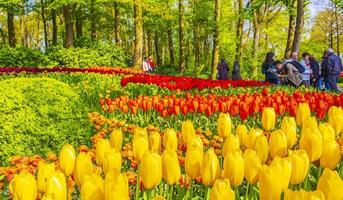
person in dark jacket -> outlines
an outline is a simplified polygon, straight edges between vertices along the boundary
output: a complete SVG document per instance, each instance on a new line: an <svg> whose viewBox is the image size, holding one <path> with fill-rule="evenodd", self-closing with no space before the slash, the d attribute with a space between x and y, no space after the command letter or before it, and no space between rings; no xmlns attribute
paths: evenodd
<svg viewBox="0 0 343 200"><path fill-rule="evenodd" d="M337 84L337 79L339 78L340 72L342 68L342 62L339 56L335 55L333 49L329 48L331 49L328 49L327 54L324 59L322 64L323 70L322 68L323 73L323 77L325 82L325 85L326 89L334 91L338 91Z"/></svg>
<svg viewBox="0 0 343 200"><path fill-rule="evenodd" d="M276 75L276 69L274 65L273 64L275 60L274 59L275 54L272 52L268 52L262 66L262 73L265 74L265 81L270 83L277 84L278 84L278 77Z"/></svg>
<svg viewBox="0 0 343 200"><path fill-rule="evenodd" d="M313 55L311 55L309 59L310 62L309 62L311 70L312 70L311 85L316 88L320 87L319 86L319 82L321 78L320 75L320 69L319 64Z"/></svg>
<svg viewBox="0 0 343 200"><path fill-rule="evenodd" d="M279 73L278 76L281 81L284 85L290 85L295 87L299 87L302 83L303 82L302 77L302 75L296 67L291 63L282 64L282 62L280 61L276 61L275 60L274 65L277 69Z"/></svg>
<svg viewBox="0 0 343 200"><path fill-rule="evenodd" d="M241 77L240 70L240 66L238 61L237 60L235 61L234 62L232 74L232 80L239 80L243 79Z"/></svg>
<svg viewBox="0 0 343 200"><path fill-rule="evenodd" d="M227 63L226 63L224 59L221 59L221 60L217 67L218 73L218 80L228 80L229 67Z"/></svg>

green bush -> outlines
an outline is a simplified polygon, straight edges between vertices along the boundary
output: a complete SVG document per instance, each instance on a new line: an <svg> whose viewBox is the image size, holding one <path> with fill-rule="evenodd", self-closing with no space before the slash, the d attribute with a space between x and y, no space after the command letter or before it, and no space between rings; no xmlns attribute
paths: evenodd
<svg viewBox="0 0 343 200"><path fill-rule="evenodd" d="M30 49L22 46L18 46L14 48L10 48L10 47L5 45L1 45L0 48L0 66L26 66L30 67L43 66L45 67L54 65L55 63L51 61L48 57L38 50Z"/></svg>
<svg viewBox="0 0 343 200"><path fill-rule="evenodd" d="M56 152L66 143L70 143L76 146L89 143L90 129L87 117L87 112L81 102L78 95L66 84L56 80L47 78L15 78L1 81L0 82L0 144L1 148L0 155L0 164L7 164L9 156L18 155L31 155L36 154L45 155L49 152Z"/></svg>

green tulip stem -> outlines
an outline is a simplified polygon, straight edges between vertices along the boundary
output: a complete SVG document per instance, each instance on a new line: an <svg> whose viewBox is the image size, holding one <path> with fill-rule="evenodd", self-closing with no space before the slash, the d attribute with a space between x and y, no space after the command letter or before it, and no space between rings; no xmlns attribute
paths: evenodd
<svg viewBox="0 0 343 200"><path fill-rule="evenodd" d="M210 198L210 191L211 187L207 187L207 189L206 200L209 200Z"/></svg>
<svg viewBox="0 0 343 200"><path fill-rule="evenodd" d="M190 192L190 198L188 199L192 199L193 195L193 187L194 181L192 178L190 181L190 190L189 188Z"/></svg>
<svg viewBox="0 0 343 200"><path fill-rule="evenodd" d="M135 199L138 200L140 195L140 162L138 165L137 177L136 188L136 195Z"/></svg>
<svg viewBox="0 0 343 200"><path fill-rule="evenodd" d="M250 184L251 183L247 182L247 185L245 197L247 199L251 199L249 198L250 194Z"/></svg>
<svg viewBox="0 0 343 200"><path fill-rule="evenodd" d="M174 187L175 186L171 185L169 197L170 200L173 200L173 197Z"/></svg>

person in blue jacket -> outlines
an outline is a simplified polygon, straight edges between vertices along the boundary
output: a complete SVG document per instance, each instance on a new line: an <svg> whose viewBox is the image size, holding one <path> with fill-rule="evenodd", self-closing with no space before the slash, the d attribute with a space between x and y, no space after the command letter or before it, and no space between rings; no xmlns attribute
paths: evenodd
<svg viewBox="0 0 343 200"><path fill-rule="evenodd" d="M322 63L322 73L324 80L326 89L329 90L336 91L337 93L338 89L337 84L337 80L339 77L340 73L342 69L342 62L339 56L335 55L333 49L329 48L325 57Z"/></svg>

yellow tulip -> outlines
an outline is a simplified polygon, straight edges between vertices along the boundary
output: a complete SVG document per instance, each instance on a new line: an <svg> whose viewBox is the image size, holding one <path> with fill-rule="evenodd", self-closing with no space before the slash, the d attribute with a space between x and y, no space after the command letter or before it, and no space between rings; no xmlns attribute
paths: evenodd
<svg viewBox="0 0 343 200"><path fill-rule="evenodd" d="M170 185L174 185L174 184L178 183L181 176L181 172L177 153L172 149L167 149L163 152L162 159L162 176L165 181Z"/></svg>
<svg viewBox="0 0 343 200"><path fill-rule="evenodd" d="M141 179L145 188L150 189L156 187L161 182L162 174L162 161L161 156L156 153L154 153L147 151L144 155L141 164Z"/></svg>
<svg viewBox="0 0 343 200"><path fill-rule="evenodd" d="M292 166L292 171L290 179L290 183L294 185L301 183L306 177L309 169L309 166L310 162L308 156L304 150L300 149L301 150L293 151L289 151L288 161L289 160L291 162Z"/></svg>
<svg viewBox="0 0 343 200"><path fill-rule="evenodd" d="M157 196L152 199L154 200L165 200L167 199L161 196Z"/></svg>
<svg viewBox="0 0 343 200"><path fill-rule="evenodd" d="M343 199L343 181L340 177L337 171L333 171L327 168L325 169L324 170L322 175L319 179L317 186L317 190L319 190L323 192L325 196L325 199L330 200L339 200Z"/></svg>
<svg viewBox="0 0 343 200"><path fill-rule="evenodd" d="M66 200L67 198L67 188L65 175L61 172L55 172L55 173L51 175L47 182L46 187L45 193L44 194L44 198L54 200Z"/></svg>
<svg viewBox="0 0 343 200"><path fill-rule="evenodd" d="M291 148L296 144L297 140L296 123L294 117L284 117L281 124L281 130L284 132L287 139L287 147L290 148Z"/></svg>
<svg viewBox="0 0 343 200"><path fill-rule="evenodd" d="M302 189L299 191L293 191L289 189L288 189L285 191L284 200L325 200L325 198L324 194L320 191L311 192L307 192Z"/></svg>
<svg viewBox="0 0 343 200"><path fill-rule="evenodd" d="M44 161L40 161L38 167L37 180L37 184L38 192L44 193L46 187L46 183L49 177L54 173L55 173L55 164L53 163L49 163L51 164L44 163Z"/></svg>
<svg viewBox="0 0 343 200"><path fill-rule="evenodd" d="M204 156L201 166L200 175L201 173L202 180L204 185L209 186L213 185L213 184L215 180L216 179L220 177L220 167L218 158L215 153L212 147L211 149L208 149Z"/></svg>
<svg viewBox="0 0 343 200"><path fill-rule="evenodd" d="M75 163L74 172L75 180L79 187L80 186L81 186L85 175L91 174L93 171L93 164L89 155L83 152L82 152L77 155Z"/></svg>
<svg viewBox="0 0 343 200"><path fill-rule="evenodd" d="M146 130L141 128L135 128L134 134L132 142L133 154L135 159L139 161L141 161L146 151L148 151L149 147L148 138Z"/></svg>
<svg viewBox="0 0 343 200"><path fill-rule="evenodd" d="M335 115L337 116L333 116L331 121L330 122L331 126L334 128L336 136L337 135L342 135L343 133L343 122L342 124L343 118L343 113L341 113L339 114Z"/></svg>
<svg viewBox="0 0 343 200"><path fill-rule="evenodd" d="M161 137L159 133L160 132L155 131L151 133L150 132L149 139L149 144L150 150L151 152L160 153L161 145Z"/></svg>
<svg viewBox="0 0 343 200"><path fill-rule="evenodd" d="M95 200L95 199L99 200L103 200L104 198L104 182L100 175L93 174L89 174L84 177L84 180L81 187L81 199L84 200Z"/></svg>
<svg viewBox="0 0 343 200"><path fill-rule="evenodd" d="M255 139L260 136L263 135L263 131L259 129L256 129L252 128L247 136L247 146L245 146L249 149L253 149L255 143Z"/></svg>
<svg viewBox="0 0 343 200"><path fill-rule="evenodd" d="M239 143L244 146L247 147L247 143L248 131L247 127L243 124L241 124L237 126L236 131L236 135L237 135L239 139Z"/></svg>
<svg viewBox="0 0 343 200"><path fill-rule="evenodd" d="M328 123L321 123L319 126L319 130L322 136L323 140L323 141L327 139L335 139L335 131L332 126Z"/></svg>
<svg viewBox="0 0 343 200"><path fill-rule="evenodd" d="M237 150L237 151L229 153L224 157L224 167L223 176L228 179L230 180L230 184L233 186L237 186L241 184L244 178L244 160L240 151L241 150Z"/></svg>
<svg viewBox="0 0 343 200"><path fill-rule="evenodd" d="M185 170L188 176L189 176L193 179L194 179L200 176L201 162L202 164L203 156L203 144L201 139L199 136L195 136L190 142L188 145L185 158Z"/></svg>
<svg viewBox="0 0 343 200"><path fill-rule="evenodd" d="M65 144L60 152L59 156L60 168L64 173L66 176L70 176L73 172L76 157L74 148L70 144Z"/></svg>
<svg viewBox="0 0 343 200"><path fill-rule="evenodd" d="M304 149L308 155L309 158L311 162L319 159L322 153L322 145L323 147L322 137L318 129L308 128L304 128L306 129L302 129L301 133L302 132L300 140L300 149Z"/></svg>
<svg viewBox="0 0 343 200"><path fill-rule="evenodd" d="M107 200L129 200L129 191L128 180L125 174L116 174L116 172L109 172L106 176L104 183L104 199Z"/></svg>
<svg viewBox="0 0 343 200"><path fill-rule="evenodd" d="M231 119L229 114L221 113L220 112L217 122L217 129L219 137L224 138L228 136L229 135L231 135L231 131L232 125Z"/></svg>
<svg viewBox="0 0 343 200"><path fill-rule="evenodd" d="M122 148L123 135L120 129L114 129L111 134L109 139L110 141L111 147L115 149L120 152Z"/></svg>
<svg viewBox="0 0 343 200"><path fill-rule="evenodd" d="M225 141L223 147L223 156L224 156L228 153L233 152L240 149L240 146L238 137L235 135L232 134L228 135L225 139Z"/></svg>
<svg viewBox="0 0 343 200"><path fill-rule="evenodd" d="M341 159L341 154L340 147L336 141L335 139L327 139L323 141L323 148L322 153L320 159L320 165L324 168L328 168L332 170L334 170L340 161Z"/></svg>
<svg viewBox="0 0 343 200"><path fill-rule="evenodd" d="M285 135L282 130L277 130L272 133L269 140L269 149L271 157L274 158L277 156L281 157L285 157L287 154L287 139Z"/></svg>
<svg viewBox="0 0 343 200"><path fill-rule="evenodd" d="M256 184L258 180L259 172L262 166L261 162L257 155L255 151L250 149L247 149L244 153L243 157L244 161L244 174L247 181L251 184Z"/></svg>
<svg viewBox="0 0 343 200"><path fill-rule="evenodd" d="M178 141L176 134L176 132L172 129L167 129L164 134L163 139L163 145L164 149L168 149L168 148L172 149L176 151L178 146L177 140Z"/></svg>
<svg viewBox="0 0 343 200"><path fill-rule="evenodd" d="M268 141L266 137L267 136L261 135L255 139L255 142L252 149L255 150L257 155L261 161L262 164L266 163L267 159L268 159L269 151Z"/></svg>
<svg viewBox="0 0 343 200"><path fill-rule="evenodd" d="M111 146L108 140L102 139L100 139L96 144L96 161L97 165L98 165L102 166L103 162L106 152L110 151L111 147Z"/></svg>
<svg viewBox="0 0 343 200"><path fill-rule="evenodd" d="M22 172L19 174L15 174L9 185L9 189L12 195L14 200L36 200L37 192L37 186L36 181L33 175L25 171L26 172Z"/></svg>
<svg viewBox="0 0 343 200"><path fill-rule="evenodd" d="M260 200L279 200L281 196L282 188L282 176L280 176L280 173L278 169L272 166L269 166L263 165L260 171L259 178L259 194Z"/></svg>
<svg viewBox="0 0 343 200"><path fill-rule="evenodd" d="M184 145L188 145L188 144L192 139L195 135L195 130L193 124L190 120L189 120L182 122L182 140Z"/></svg>
<svg viewBox="0 0 343 200"><path fill-rule="evenodd" d="M272 130L273 128L274 130L276 120L276 116L274 108L265 108L262 113L262 124L264 129L268 131Z"/></svg>
<svg viewBox="0 0 343 200"><path fill-rule="evenodd" d="M216 179L214 184L210 191L210 200L235 200L235 194L233 190L231 189L229 180L225 179L225 180Z"/></svg>
<svg viewBox="0 0 343 200"><path fill-rule="evenodd" d="M112 149L107 152L106 153L103 162L103 170L104 174L106 174L111 171L114 170L120 172L121 170L122 159L121 158L121 153L119 152L115 149Z"/></svg>
<svg viewBox="0 0 343 200"><path fill-rule="evenodd" d="M296 115L296 121L299 126L302 126L303 122L309 117L310 117L311 113L309 105L306 103L300 103L297 108Z"/></svg>
<svg viewBox="0 0 343 200"><path fill-rule="evenodd" d="M310 128L311 129L318 129L318 123L315 117L310 117L306 118L303 122L302 127L302 129Z"/></svg>
<svg viewBox="0 0 343 200"><path fill-rule="evenodd" d="M277 168L279 171L279 175L281 178L282 187L282 191L285 191L288 187L290 180L292 172L292 164L289 159L277 157L272 161L271 166Z"/></svg>

